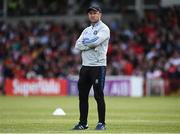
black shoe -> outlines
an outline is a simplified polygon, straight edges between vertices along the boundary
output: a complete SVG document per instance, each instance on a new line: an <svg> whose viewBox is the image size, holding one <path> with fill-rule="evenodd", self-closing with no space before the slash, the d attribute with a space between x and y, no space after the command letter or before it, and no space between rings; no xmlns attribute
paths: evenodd
<svg viewBox="0 0 180 134"><path fill-rule="evenodd" d="M96 127L95 129L98 130L105 130L106 128L104 123L101 123L99 122Z"/></svg>
<svg viewBox="0 0 180 134"><path fill-rule="evenodd" d="M88 124L84 125L85 124L80 124L80 123L76 125L75 126L73 129L74 130L83 130L88 129Z"/></svg>

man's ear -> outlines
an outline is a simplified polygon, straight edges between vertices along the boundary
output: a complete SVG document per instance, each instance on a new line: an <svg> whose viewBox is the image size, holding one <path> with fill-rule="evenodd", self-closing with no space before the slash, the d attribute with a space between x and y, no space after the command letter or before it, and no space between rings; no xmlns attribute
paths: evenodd
<svg viewBox="0 0 180 134"><path fill-rule="evenodd" d="M102 17L102 13L100 13L99 17L100 15L100 19Z"/></svg>

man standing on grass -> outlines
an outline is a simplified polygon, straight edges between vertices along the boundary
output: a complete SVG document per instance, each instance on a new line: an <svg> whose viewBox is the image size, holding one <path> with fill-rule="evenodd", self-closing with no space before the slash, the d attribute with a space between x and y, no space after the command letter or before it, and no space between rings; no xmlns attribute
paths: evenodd
<svg viewBox="0 0 180 134"><path fill-rule="evenodd" d="M94 95L95 99L97 103L98 115L98 119L99 119L95 129L98 130L105 130L105 105L104 94L103 92L105 79L106 71L106 63L107 65L106 57L110 35L110 31L107 25L104 24L101 20L102 12L100 7L96 6L92 6L88 8L87 12L89 20L91 23L91 25L85 29L83 31L80 36L76 42L75 48L79 49L81 51L82 61L82 66L79 75L78 85L79 95L79 102L80 120L78 124L72 129L77 130L83 130L88 128L87 120L88 114L88 99L90 90L93 85Z"/></svg>

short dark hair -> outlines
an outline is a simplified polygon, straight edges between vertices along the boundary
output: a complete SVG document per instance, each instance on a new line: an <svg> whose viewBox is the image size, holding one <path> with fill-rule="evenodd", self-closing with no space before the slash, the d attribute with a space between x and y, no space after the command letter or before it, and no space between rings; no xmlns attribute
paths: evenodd
<svg viewBox="0 0 180 134"><path fill-rule="evenodd" d="M98 11L102 13L102 11L100 7L98 6L91 6L87 9L87 13L91 11L91 10L96 11Z"/></svg>

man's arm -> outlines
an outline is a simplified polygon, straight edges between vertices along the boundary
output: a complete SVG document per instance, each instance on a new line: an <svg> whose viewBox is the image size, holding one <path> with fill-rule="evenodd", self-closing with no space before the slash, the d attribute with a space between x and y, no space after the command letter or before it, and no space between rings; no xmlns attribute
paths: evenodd
<svg viewBox="0 0 180 134"><path fill-rule="evenodd" d="M103 42L110 37L110 33L109 29L105 29L105 28L101 30L97 35L90 39L83 40L82 44L89 47L90 48L95 48Z"/></svg>
<svg viewBox="0 0 180 134"><path fill-rule="evenodd" d="M75 47L77 49L81 51L86 51L90 49L91 49L91 48L83 44L83 41L87 39L83 39L83 31L80 36L76 42Z"/></svg>

